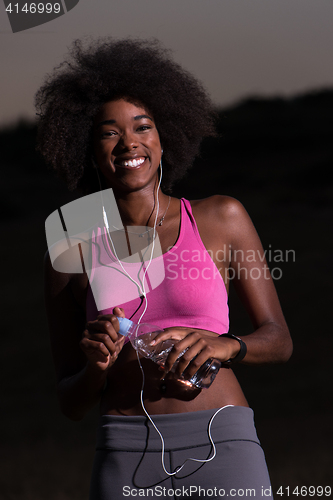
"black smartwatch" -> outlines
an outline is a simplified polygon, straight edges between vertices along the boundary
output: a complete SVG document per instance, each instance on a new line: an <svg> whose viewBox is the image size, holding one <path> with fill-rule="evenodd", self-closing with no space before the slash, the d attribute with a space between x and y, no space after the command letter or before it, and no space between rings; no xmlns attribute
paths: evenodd
<svg viewBox="0 0 333 500"><path fill-rule="evenodd" d="M236 340L240 343L240 350L236 356L235 357L223 362L225 364L229 364L237 362L240 362L245 356L247 352L247 347L245 343L238 337L232 334L226 333L224 334L218 335L221 337L225 337L232 338Z"/></svg>

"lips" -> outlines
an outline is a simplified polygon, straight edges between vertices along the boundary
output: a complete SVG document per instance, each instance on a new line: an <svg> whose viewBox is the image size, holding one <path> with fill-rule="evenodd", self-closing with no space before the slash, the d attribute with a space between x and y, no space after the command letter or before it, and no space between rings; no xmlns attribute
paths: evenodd
<svg viewBox="0 0 333 500"><path fill-rule="evenodd" d="M130 168L137 168L139 167L145 162L146 158L147 157L135 157L137 158L121 159L116 159L115 164L121 167Z"/></svg>

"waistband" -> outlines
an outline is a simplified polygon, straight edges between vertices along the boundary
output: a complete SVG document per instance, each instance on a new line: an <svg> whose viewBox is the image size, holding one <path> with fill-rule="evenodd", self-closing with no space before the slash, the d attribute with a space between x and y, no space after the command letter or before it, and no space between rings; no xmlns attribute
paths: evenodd
<svg viewBox="0 0 333 500"><path fill-rule="evenodd" d="M103 415L100 419L97 435L96 450L131 451L161 451L161 438L146 416L125 416ZM210 420L219 409L212 409L195 412L155 415L151 415L152 419L164 438L166 451L173 451L201 446L210 444L208 430ZM253 412L251 408L239 406L224 407L213 419L211 427L211 435L215 444L230 441L252 441L260 445L254 424Z"/></svg>

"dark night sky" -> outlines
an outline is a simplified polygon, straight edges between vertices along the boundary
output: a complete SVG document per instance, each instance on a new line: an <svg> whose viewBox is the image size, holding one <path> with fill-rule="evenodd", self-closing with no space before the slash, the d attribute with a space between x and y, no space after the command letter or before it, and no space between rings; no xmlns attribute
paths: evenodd
<svg viewBox="0 0 333 500"><path fill-rule="evenodd" d="M333 38L331 23L333 16L333 3L328 0L198 0L145 0L99 1L80 0L76 7L67 14L39 27L13 34L2 1L0 7L0 48L1 76L0 125L14 121L20 116L33 117L33 96L46 74L56 65L60 63L73 39L88 35L93 37L109 35L120 37L132 36L141 38L156 37L173 50L175 59L196 75L205 85L217 105L227 105L249 95L259 94L268 96L292 94L331 86L333 82L333 68L331 61Z"/></svg>

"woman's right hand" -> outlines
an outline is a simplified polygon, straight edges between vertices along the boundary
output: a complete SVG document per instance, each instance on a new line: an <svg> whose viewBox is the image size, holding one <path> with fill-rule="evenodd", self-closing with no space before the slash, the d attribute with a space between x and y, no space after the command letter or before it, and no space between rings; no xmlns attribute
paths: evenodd
<svg viewBox="0 0 333 500"><path fill-rule="evenodd" d="M119 334L119 323L117 317L125 317L124 310L118 307L115 307L112 314L98 316L97 320L88 322L84 331L82 340L80 342L80 346L84 353L90 366L90 367L102 372L107 371L116 361L119 353L124 345L125 337Z"/></svg>

